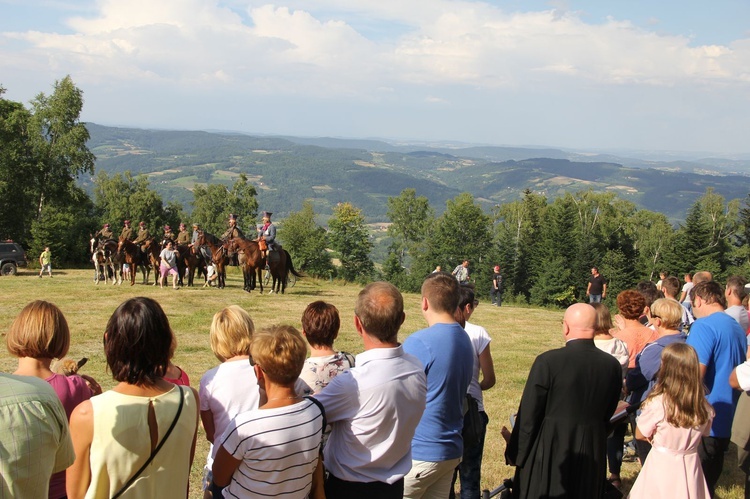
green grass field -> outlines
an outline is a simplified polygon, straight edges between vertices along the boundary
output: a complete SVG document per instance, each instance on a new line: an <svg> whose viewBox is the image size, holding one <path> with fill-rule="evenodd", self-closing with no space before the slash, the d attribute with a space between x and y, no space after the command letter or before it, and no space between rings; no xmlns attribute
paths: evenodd
<svg viewBox="0 0 750 499"><path fill-rule="evenodd" d="M68 320L72 336L69 358L89 357L89 362L81 371L96 378L106 390L115 384L106 370L102 348L102 335L109 316L122 301L132 296L149 296L159 301L168 315L178 341L174 362L189 374L192 384L197 390L202 373L219 363L210 350L208 331L213 314L230 303L240 305L250 313L257 329L276 323L287 323L299 328L302 312L309 302L320 299L335 304L341 313L342 325L336 348L356 354L363 350L353 325L353 309L360 286L303 278L283 296L242 292L242 278L236 268L230 268L226 290L196 287L177 290L141 285L139 277L135 286L93 285L93 270L56 270L53 278L39 279L35 271L21 271L19 275L0 278L3 306L0 310L0 331L4 335L14 318L27 303L38 298L58 304ZM508 306L497 308L481 302L471 321L484 326L493 338L491 349L498 381L495 387L485 393L485 405L490 421L484 455L482 486L490 490L512 475L513 470L504 464L505 445L500 435L501 426L508 424L509 416L516 410L530 365L539 353L564 345L560 330L561 311ZM724 498L741 498L744 477L736 468L736 454L733 447L726 457L724 470L717 496ZM408 293L405 297L406 321L399 336L401 340L426 325L420 311L418 295ZM191 477L191 498L201 497L200 480L208 449L203 431L199 430L198 447ZM628 490L638 472L638 464L624 463L623 474L624 490ZM7 353L0 355L0 371L13 372L17 361Z"/></svg>

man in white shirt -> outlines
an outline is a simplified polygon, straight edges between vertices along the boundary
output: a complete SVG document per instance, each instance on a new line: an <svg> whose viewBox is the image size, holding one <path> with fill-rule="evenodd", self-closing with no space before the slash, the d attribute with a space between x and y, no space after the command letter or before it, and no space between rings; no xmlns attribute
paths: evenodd
<svg viewBox="0 0 750 499"><path fill-rule="evenodd" d="M324 487L327 498L387 499L403 497L404 477L412 466L411 442L426 405L426 378L422 364L416 357L405 353L397 337L398 331L404 320L403 298L397 288L385 281L368 284L360 293L355 308L355 328L362 339L365 351L356 356L356 367L335 377L316 397L325 409L327 420L333 426L324 451L325 465L329 473Z"/></svg>

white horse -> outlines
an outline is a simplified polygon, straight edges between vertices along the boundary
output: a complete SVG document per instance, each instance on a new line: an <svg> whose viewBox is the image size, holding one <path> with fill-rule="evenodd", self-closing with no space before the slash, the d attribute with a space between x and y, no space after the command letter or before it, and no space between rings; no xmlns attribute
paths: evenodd
<svg viewBox="0 0 750 499"><path fill-rule="evenodd" d="M94 281L97 286L100 281L100 275L103 275L105 284L108 283L110 268L112 271L112 284L122 284L122 277L120 261L115 249L107 248L106 244L99 244L96 238L90 239L90 250L92 254L92 260L94 264L96 273Z"/></svg>

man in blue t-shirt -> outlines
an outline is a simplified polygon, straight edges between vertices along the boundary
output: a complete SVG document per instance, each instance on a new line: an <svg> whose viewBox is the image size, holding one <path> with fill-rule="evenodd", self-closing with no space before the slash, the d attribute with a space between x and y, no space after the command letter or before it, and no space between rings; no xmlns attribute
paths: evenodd
<svg viewBox="0 0 750 499"><path fill-rule="evenodd" d="M422 312L429 327L416 332L407 338L403 345L404 351L418 358L424 367L427 380L427 396L426 407L412 441L412 469L404 478L404 499L415 499L423 496L447 498L450 492L453 471L459 463L463 453L462 431L464 418L463 413L463 404L472 375L474 351L470 339L464 330L455 320L453 315L458 305L459 297L458 281L448 273L439 272L428 275L422 286Z"/></svg>
<svg viewBox="0 0 750 499"><path fill-rule="evenodd" d="M712 497L723 467L724 455L730 440L733 416L740 392L734 392L729 384L729 378L734 368L746 360L747 340L744 332L735 320L724 312L726 305L724 293L719 284L713 281L705 281L695 285L692 291L692 310L696 320L691 327L687 341L696 351L701 365L701 369L708 392L707 398L716 413L709 437L704 436L698 450L707 484Z"/></svg>

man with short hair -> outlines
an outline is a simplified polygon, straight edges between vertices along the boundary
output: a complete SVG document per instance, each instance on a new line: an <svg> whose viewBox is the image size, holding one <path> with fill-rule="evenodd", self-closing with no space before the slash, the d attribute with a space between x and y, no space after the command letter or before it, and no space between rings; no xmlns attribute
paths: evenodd
<svg viewBox="0 0 750 499"><path fill-rule="evenodd" d="M469 264L469 260L464 260L460 265L456 266L452 273L452 274L460 284L464 284L468 283L470 278L468 268Z"/></svg>
<svg viewBox="0 0 750 499"><path fill-rule="evenodd" d="M375 499L402 498L404 489L404 477L412 465L411 440L425 408L426 394L426 377L421 363L398 343L398 331L404 320L403 299L398 289L389 283L375 282L365 287L359 294L355 308L354 324L366 351L356 356L356 366L332 379L328 385L315 396L325 409L327 420L332 426L330 436L324 450L325 464L329 474L325 486L326 497L330 499L342 498Z"/></svg>
<svg viewBox="0 0 750 499"><path fill-rule="evenodd" d="M513 491L515 498L563 497L597 499L601 497L606 474L606 442L609 421L617 405L622 387L622 374L619 362L612 356L598 349L593 342L596 310L588 304L578 303L569 307L564 314L562 330L566 343L565 347L543 353L537 357L532 366L523 393L512 433L503 426L502 433L508 443L505 454L508 464L516 466Z"/></svg>
<svg viewBox="0 0 750 499"><path fill-rule="evenodd" d="M404 350L421 360L427 379L427 398L426 407L412 441L412 469L405 477L404 498L411 499L424 497L433 498L448 498L453 471L460 461L463 451L461 432L463 427L463 403L472 375L474 350L467 334L454 318L459 299L459 282L448 273L440 272L428 275L422 286L421 310L428 327L412 334L404 341Z"/></svg>
<svg viewBox="0 0 750 499"><path fill-rule="evenodd" d="M491 304L499 307L502 303L503 283L503 277L500 271L500 265L495 265L492 279L492 283L490 291L491 297Z"/></svg>
<svg viewBox="0 0 750 499"><path fill-rule="evenodd" d="M0 497L32 499L47 499L50 479L53 473L63 471L73 463L75 456L69 432L67 417L59 398L48 383L40 378L0 373L0 448L2 452L0 463Z"/></svg>
<svg viewBox="0 0 750 499"><path fill-rule="evenodd" d="M40 253L39 262L41 267L39 275L39 278L42 278L43 272L47 269L50 279L52 276L51 257L51 253L50 249L47 245L41 255Z"/></svg>
<svg viewBox="0 0 750 499"><path fill-rule="evenodd" d="M592 267L591 272L591 276L588 281L586 293L589 299L589 303L599 303L606 298L607 281L599 272L597 267Z"/></svg>
<svg viewBox="0 0 750 499"><path fill-rule="evenodd" d="M747 294L745 287L747 283L743 277L737 275L728 277L725 290L725 296L727 303L727 309L724 311L739 323L743 330L747 332L750 327L750 323L747 310L741 303Z"/></svg>
<svg viewBox="0 0 750 499"><path fill-rule="evenodd" d="M746 360L747 341L745 333L737 322L725 313L725 295L717 282L703 280L692 289L692 309L696 319L691 327L687 342L697 353L704 382L707 388L707 400L714 407L715 415L709 437L703 437L698 452L709 491L712 496L723 467L724 455L729 443L734 412L739 396L739 392L734 392L729 384L729 377L735 367Z"/></svg>
<svg viewBox="0 0 750 499"><path fill-rule="evenodd" d="M679 302L677 298L677 294L680 288L678 279L673 276L669 276L664 279L662 286L662 291L665 297L665 298L672 299ZM681 322L679 329L681 332L692 324L695 320L688 307L686 307L684 303L680 303L683 308Z"/></svg>

